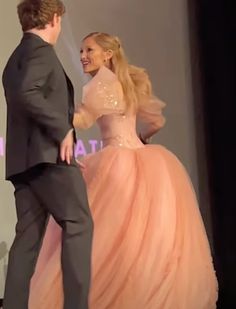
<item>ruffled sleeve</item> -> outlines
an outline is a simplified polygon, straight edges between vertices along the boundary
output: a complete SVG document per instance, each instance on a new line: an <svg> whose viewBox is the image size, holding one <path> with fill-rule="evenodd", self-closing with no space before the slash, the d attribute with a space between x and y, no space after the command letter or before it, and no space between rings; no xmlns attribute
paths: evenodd
<svg viewBox="0 0 236 309"><path fill-rule="evenodd" d="M147 138L151 136L156 133L159 129L163 127L165 123L165 118L162 113L162 111L166 104L154 96L150 98L145 98L145 95L141 100L138 111L137 116L138 120L141 124L140 128L140 132L143 137Z"/></svg>
<svg viewBox="0 0 236 309"><path fill-rule="evenodd" d="M99 118L105 115L121 113L124 113L125 107L123 96L123 92L122 87L115 74L110 70L103 66L96 75L83 87L82 102L81 104L78 104L74 120L74 126L85 129L91 127L95 122Z"/></svg>

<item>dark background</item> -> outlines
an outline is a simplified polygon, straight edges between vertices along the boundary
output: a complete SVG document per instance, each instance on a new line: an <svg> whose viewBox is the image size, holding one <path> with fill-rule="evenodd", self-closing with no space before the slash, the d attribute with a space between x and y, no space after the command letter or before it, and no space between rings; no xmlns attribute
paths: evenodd
<svg viewBox="0 0 236 309"><path fill-rule="evenodd" d="M236 148L236 115L235 111L236 97L236 16L233 1L203 0L189 0L189 17L191 29L190 34L193 74L193 80L196 108L196 112L202 111L204 123L204 140L200 140L200 133L197 139L199 147L205 146L206 152L210 195L213 236L212 246L215 266L219 283L219 292L218 309L236 309L235 285L236 271L236 204L235 200L236 186L235 176ZM200 175L204 176L203 170Z"/></svg>

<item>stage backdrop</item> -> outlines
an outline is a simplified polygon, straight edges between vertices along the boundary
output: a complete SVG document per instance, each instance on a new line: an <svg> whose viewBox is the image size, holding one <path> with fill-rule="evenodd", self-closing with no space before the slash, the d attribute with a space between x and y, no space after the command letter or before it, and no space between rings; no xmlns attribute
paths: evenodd
<svg viewBox="0 0 236 309"><path fill-rule="evenodd" d="M198 171L196 154L194 105L192 95L190 61L188 24L186 0L150 0L146 2L142 0L117 1L111 0L102 0L98 1L90 0L83 1L71 0L65 2L67 9L67 14L63 20L63 32L56 49L67 73L72 79L76 92L76 101L80 101L82 85L86 80L81 71L79 56L80 40L88 33L94 31L103 31L118 35L122 41L130 62L146 68L150 75L156 95L167 103L165 114L167 121L165 128L153 138L154 143L161 143L173 151L181 160L186 167L193 181L196 190L198 191ZM0 86L0 297L2 297L7 263L7 254L13 238L15 221L16 221L12 186L4 180L4 164L6 112L3 90ZM21 38L21 31L16 13L17 0L0 0L0 75L9 56ZM78 140L76 151L77 155L83 155L92 151L96 151L100 149L99 135L96 126L87 132L78 132Z"/></svg>

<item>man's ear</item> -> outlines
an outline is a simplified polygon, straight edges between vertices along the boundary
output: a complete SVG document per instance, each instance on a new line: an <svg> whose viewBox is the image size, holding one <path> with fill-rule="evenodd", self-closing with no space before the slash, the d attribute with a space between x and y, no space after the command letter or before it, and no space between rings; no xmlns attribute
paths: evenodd
<svg viewBox="0 0 236 309"><path fill-rule="evenodd" d="M55 13L54 13L52 21L50 23L53 28L59 21L59 16Z"/></svg>

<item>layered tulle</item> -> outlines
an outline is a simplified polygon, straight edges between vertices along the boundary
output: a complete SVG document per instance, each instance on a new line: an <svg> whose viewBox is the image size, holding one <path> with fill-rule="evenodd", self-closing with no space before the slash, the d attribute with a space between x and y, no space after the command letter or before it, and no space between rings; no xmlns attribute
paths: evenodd
<svg viewBox="0 0 236 309"><path fill-rule="evenodd" d="M94 233L92 257L92 280L90 296L90 309L211 309L216 308L217 284L209 247L206 235L193 189L190 181L184 169L174 155L161 146L149 146L133 149L112 146L108 146L98 153L86 157L84 175L88 190L89 201L94 221ZM30 309L63 309L62 277L60 266L60 229L52 219L49 224L43 246L31 285L30 302Z"/></svg>

